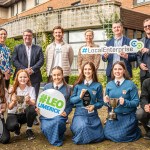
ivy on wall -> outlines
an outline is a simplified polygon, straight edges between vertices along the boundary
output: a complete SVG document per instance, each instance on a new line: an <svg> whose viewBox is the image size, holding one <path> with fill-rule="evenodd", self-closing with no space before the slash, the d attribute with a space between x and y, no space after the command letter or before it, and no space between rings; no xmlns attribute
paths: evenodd
<svg viewBox="0 0 150 150"><path fill-rule="evenodd" d="M46 53L46 48L52 41L52 34L47 32L48 33L44 33L44 35L45 39L43 40L41 44L44 55L44 64L41 69L43 82L47 82L47 78L46 69L46 61L45 56L46 58L45 51Z"/></svg>

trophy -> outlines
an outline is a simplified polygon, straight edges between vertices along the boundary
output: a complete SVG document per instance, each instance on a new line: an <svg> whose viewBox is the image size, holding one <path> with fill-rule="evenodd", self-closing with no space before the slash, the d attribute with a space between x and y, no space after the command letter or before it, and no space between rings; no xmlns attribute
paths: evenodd
<svg viewBox="0 0 150 150"><path fill-rule="evenodd" d="M18 102L17 107L17 112L18 114L23 113L24 113L24 108L23 104L25 100L25 96L16 95L18 96L16 96L17 100L17 104Z"/></svg>
<svg viewBox="0 0 150 150"><path fill-rule="evenodd" d="M83 102L83 104L85 107L89 105L90 105L91 97L91 96L88 90L86 90L82 98Z"/></svg>
<svg viewBox="0 0 150 150"><path fill-rule="evenodd" d="M111 112L109 112L108 116L108 120L117 120L117 116L115 112L114 111L115 107L116 108L118 104L118 100L120 99L117 98L110 98L109 104L112 109Z"/></svg>

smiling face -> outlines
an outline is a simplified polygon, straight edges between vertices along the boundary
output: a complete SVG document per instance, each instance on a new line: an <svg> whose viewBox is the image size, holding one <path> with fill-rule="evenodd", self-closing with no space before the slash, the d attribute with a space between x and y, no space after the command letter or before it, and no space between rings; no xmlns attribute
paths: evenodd
<svg viewBox="0 0 150 150"><path fill-rule="evenodd" d="M33 33L28 32L24 32L23 36L24 44L28 45L26 46L31 46L32 42L33 35L31 34Z"/></svg>
<svg viewBox="0 0 150 150"><path fill-rule="evenodd" d="M62 71L58 69L54 69L52 72L52 76L53 82L57 85L61 84L63 81L63 76Z"/></svg>
<svg viewBox="0 0 150 150"><path fill-rule="evenodd" d="M3 44L5 43L7 36L7 32L4 30L0 30L0 43Z"/></svg>
<svg viewBox="0 0 150 150"><path fill-rule="evenodd" d="M23 72L19 73L18 77L18 81L20 85L26 85L27 84L29 80L28 76L26 72Z"/></svg>
<svg viewBox="0 0 150 150"><path fill-rule="evenodd" d="M83 75L84 73L85 78L87 81L92 79L93 72L91 66L88 64L84 66Z"/></svg>
<svg viewBox="0 0 150 150"><path fill-rule="evenodd" d="M144 24L144 30L147 36L150 37L150 20L149 19L148 21L144 22L143 26Z"/></svg>
<svg viewBox="0 0 150 150"><path fill-rule="evenodd" d="M118 37L122 36L123 32L123 28L121 24L119 23L114 23L112 26L112 30L114 34L115 37Z"/></svg>
<svg viewBox="0 0 150 150"><path fill-rule="evenodd" d="M63 38L63 33L61 29L56 29L53 31L53 35L55 39L55 41L57 41L61 42Z"/></svg>
<svg viewBox="0 0 150 150"><path fill-rule="evenodd" d="M116 80L117 79L122 79L120 78L124 77L125 71L121 65L117 64L113 67L113 74Z"/></svg>
<svg viewBox="0 0 150 150"><path fill-rule="evenodd" d="M93 39L94 37L92 32L86 32L85 34L85 38L86 42L91 43L93 42Z"/></svg>

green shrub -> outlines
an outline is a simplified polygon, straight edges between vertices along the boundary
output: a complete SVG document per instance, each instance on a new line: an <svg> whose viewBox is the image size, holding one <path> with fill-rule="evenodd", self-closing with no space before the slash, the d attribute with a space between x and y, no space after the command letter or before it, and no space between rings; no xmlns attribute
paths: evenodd
<svg viewBox="0 0 150 150"><path fill-rule="evenodd" d="M45 33L46 38L45 41L42 42L42 49L45 56L46 47L52 42L52 35L49 33ZM44 63L44 64L41 69L42 74L42 78L43 82L47 82L47 78L46 67L46 61L45 60L46 60L44 56Z"/></svg>
<svg viewBox="0 0 150 150"><path fill-rule="evenodd" d="M105 75L104 74L100 74L99 76L98 74L98 80L102 85L104 89L106 86L107 80ZM70 75L69 78L69 84L72 85L73 85L78 78L78 76L76 75Z"/></svg>
<svg viewBox="0 0 150 150"><path fill-rule="evenodd" d="M105 74L99 74L98 77L98 81L102 84L103 88L105 88L107 83L107 78Z"/></svg>
<svg viewBox="0 0 150 150"><path fill-rule="evenodd" d="M22 44L23 42L23 40L16 40L13 38L9 38L5 41L7 42L5 43L8 48L9 46L10 51L13 52L16 45L17 46L18 44Z"/></svg>
<svg viewBox="0 0 150 150"><path fill-rule="evenodd" d="M140 88L140 69L138 68L133 68L132 72L133 74L132 80L136 85L138 88L139 90Z"/></svg>
<svg viewBox="0 0 150 150"><path fill-rule="evenodd" d="M78 76L76 75L70 75L69 78L69 84L72 85L73 85L78 78Z"/></svg>

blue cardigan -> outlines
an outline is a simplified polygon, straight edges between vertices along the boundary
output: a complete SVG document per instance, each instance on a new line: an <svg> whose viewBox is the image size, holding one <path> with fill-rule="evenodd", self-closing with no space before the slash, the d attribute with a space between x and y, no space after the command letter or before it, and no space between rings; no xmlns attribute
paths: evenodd
<svg viewBox="0 0 150 150"><path fill-rule="evenodd" d="M115 112L118 113L128 113L135 112L137 108L137 107L139 104L139 100L138 91L135 84L132 81L128 80L124 80L124 82L119 86L116 85L114 81L115 80L111 81L106 85L106 92L105 94L109 96L111 98L118 98L122 97L126 100L125 101L123 105L119 105L117 106L119 107L115 108ZM104 104L108 106L108 104L106 103Z"/></svg>
<svg viewBox="0 0 150 150"><path fill-rule="evenodd" d="M95 109L101 108L103 105L103 94L102 85L100 83L96 82L92 82L89 86L84 85L84 83L78 84L74 87L72 96L70 97L70 101L71 103L76 105L76 107L84 107L83 105L83 101L84 100L80 99L80 94L82 89L87 89L89 92L91 96L91 100L90 104L95 106Z"/></svg>
<svg viewBox="0 0 150 150"><path fill-rule="evenodd" d="M71 87L67 85L68 86L64 85L57 90L59 91L64 95L66 102L66 107L64 111L67 113L68 116L72 110L73 106L70 102L69 98L70 100L71 91ZM49 83L44 86L44 90L50 89L54 89L53 83Z"/></svg>
<svg viewBox="0 0 150 150"><path fill-rule="evenodd" d="M134 53L129 53L128 56L128 60L121 57L121 61L124 61L130 76L131 78L132 76L132 67L130 62L136 61L137 59L137 55ZM109 61L108 62L106 70L106 75L109 77L111 77L111 73L113 62L113 54L110 54L106 60L104 57L105 56L102 56L102 60L105 62ZM129 47L130 39L124 36L123 35L123 39L122 46L127 45L128 45ZM113 38L108 41L107 40L106 46L114 46L114 36Z"/></svg>

